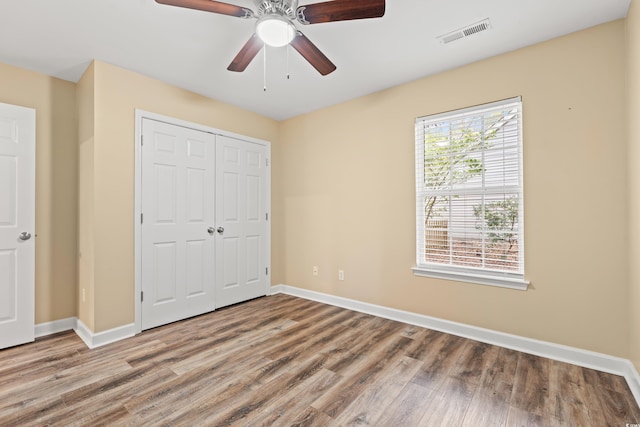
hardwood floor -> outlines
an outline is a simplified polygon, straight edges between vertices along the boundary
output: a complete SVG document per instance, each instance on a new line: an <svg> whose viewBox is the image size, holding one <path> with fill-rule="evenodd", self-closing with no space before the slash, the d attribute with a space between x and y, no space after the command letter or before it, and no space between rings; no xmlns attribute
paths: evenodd
<svg viewBox="0 0 640 427"><path fill-rule="evenodd" d="M518 426L522 425L613 426L640 423L640 411L623 378L365 314L284 295L266 297L145 332L138 336L89 351L73 331L42 338L33 343L0 351L0 426L47 425L149 425L334 426L359 425L386 426Z"/></svg>

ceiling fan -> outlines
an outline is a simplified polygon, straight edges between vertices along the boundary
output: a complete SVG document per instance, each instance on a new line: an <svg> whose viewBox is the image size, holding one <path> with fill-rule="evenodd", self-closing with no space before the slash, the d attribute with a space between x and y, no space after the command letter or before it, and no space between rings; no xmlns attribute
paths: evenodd
<svg viewBox="0 0 640 427"><path fill-rule="evenodd" d="M304 25L340 21L383 17L385 10L385 0L335 0L298 6L298 0L253 0L256 5L257 13L247 8L213 0L156 0L157 3L199 10L247 19L256 18L256 31L241 49L227 69L231 71L243 72L265 44L276 47L290 45L297 51L322 75L326 75L334 71L336 67L304 34L295 27L294 21Z"/></svg>

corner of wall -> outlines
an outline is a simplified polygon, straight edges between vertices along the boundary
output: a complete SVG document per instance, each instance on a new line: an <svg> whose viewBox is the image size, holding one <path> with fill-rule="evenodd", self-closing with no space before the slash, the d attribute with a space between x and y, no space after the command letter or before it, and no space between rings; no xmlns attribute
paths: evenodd
<svg viewBox="0 0 640 427"><path fill-rule="evenodd" d="M77 250L77 271L78 283L76 292L77 296L77 315L79 320L90 329L94 329L94 191L93 178L94 174L95 92L94 76L95 70L93 61L77 84L76 101L78 130L78 155L77 174L78 178L77 187L78 196L77 211L77 231L78 235Z"/></svg>
<svg viewBox="0 0 640 427"><path fill-rule="evenodd" d="M640 112L640 6L637 0L632 0L625 23L626 34L627 64L626 76L627 94L627 127L629 174L628 178L629 184L629 215L628 219L629 237L629 299L629 355L636 369L640 372L640 262L640 225L635 219L640 217L640 173L637 164L640 159L640 123L636 120Z"/></svg>

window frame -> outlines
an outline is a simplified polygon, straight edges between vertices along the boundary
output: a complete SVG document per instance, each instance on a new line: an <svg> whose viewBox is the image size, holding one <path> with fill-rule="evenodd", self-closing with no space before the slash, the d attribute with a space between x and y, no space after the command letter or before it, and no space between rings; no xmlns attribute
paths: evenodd
<svg viewBox="0 0 640 427"><path fill-rule="evenodd" d="M529 283L524 277L524 204L523 161L522 100L519 96L512 98L416 118L415 125L416 228L416 265L412 269L414 275L463 282L521 290L527 290ZM459 266L424 261L426 234L424 200L429 192L425 185L425 141L423 129L426 123L433 123L443 121L450 121L460 117L468 116L485 111L507 106L517 103L518 136L518 169L519 177L518 196L519 200L518 223L518 245L520 269L516 272L495 270L484 267ZM483 187L483 195L492 194Z"/></svg>

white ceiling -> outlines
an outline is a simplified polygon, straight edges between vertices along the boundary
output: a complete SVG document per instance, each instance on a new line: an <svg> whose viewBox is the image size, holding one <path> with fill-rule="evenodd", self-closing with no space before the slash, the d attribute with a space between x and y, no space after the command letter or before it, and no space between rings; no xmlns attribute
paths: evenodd
<svg viewBox="0 0 640 427"><path fill-rule="evenodd" d="M259 53L244 73L229 72L225 69L254 31L254 21L158 4L153 0L0 0L0 61L75 82L79 79L92 59L104 61L261 114L279 120L285 119L472 62L626 16L630 0L388 0L384 18L296 26L338 66L336 71L324 78L292 48L267 48L266 79L267 90L263 91L264 70L263 53ZM492 30L445 45L440 43L435 37L476 22L490 17ZM252 0L225 0L255 10ZM315 0L299 0L301 6Z"/></svg>

